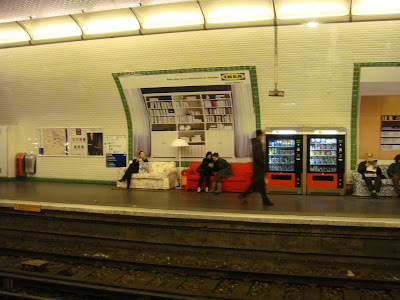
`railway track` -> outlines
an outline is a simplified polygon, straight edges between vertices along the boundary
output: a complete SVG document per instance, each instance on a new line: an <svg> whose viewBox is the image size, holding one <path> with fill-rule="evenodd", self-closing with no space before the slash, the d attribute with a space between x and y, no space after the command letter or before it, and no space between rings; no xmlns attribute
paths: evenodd
<svg viewBox="0 0 400 300"><path fill-rule="evenodd" d="M312 275L268 273L261 270L257 272L233 270L225 270L209 268L160 265L156 263L136 263L97 257L81 257L65 255L48 255L23 251L17 253L0 256L0 278L2 285L0 296L5 299L141 299L270 299L278 300L295 299L341 299L345 300L370 299L396 300L400 298L400 280L392 279L369 279Z"/></svg>

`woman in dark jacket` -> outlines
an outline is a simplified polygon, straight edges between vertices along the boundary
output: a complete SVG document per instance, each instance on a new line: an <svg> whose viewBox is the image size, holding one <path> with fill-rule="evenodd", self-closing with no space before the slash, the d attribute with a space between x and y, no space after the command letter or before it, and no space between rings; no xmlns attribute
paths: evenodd
<svg viewBox="0 0 400 300"><path fill-rule="evenodd" d="M212 174L213 162L212 158L212 154L211 152L207 152L205 158L203 159L202 164L198 167L196 171L200 174L200 178L198 184L197 192L201 192L201 187L205 178L206 179L206 183L205 192L208 192L208 188L210 183L210 178Z"/></svg>
<svg viewBox="0 0 400 300"><path fill-rule="evenodd" d="M130 185L131 179L131 175L134 173L139 173L139 169L140 165L146 163L144 162L148 162L147 158L145 156L143 151L139 151L138 155L137 156L129 166L124 175L120 180L117 180L120 182L127 181L127 188L128 190Z"/></svg>
<svg viewBox="0 0 400 300"><path fill-rule="evenodd" d="M212 191L216 193L221 193L222 191L222 187L221 178L230 177L234 175L232 169L231 165L224 159L219 157L219 153L214 153L212 156L214 162L213 169L214 180L212 186Z"/></svg>

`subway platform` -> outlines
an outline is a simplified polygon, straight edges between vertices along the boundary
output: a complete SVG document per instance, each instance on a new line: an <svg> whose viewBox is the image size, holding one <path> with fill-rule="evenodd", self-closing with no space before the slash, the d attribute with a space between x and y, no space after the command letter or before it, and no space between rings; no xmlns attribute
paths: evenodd
<svg viewBox="0 0 400 300"><path fill-rule="evenodd" d="M377 199L351 196L295 195L277 195L273 194L269 196L275 207L264 207L259 194L251 194L245 202L237 198L239 194L226 192L219 194L192 191L170 190L133 190L120 189L115 186L108 185L23 181L0 182L0 207L11 208L23 204L39 206L43 210L62 211L146 217L207 220L258 223L285 224L322 225L368 227L400 228L400 197L382 197Z"/></svg>

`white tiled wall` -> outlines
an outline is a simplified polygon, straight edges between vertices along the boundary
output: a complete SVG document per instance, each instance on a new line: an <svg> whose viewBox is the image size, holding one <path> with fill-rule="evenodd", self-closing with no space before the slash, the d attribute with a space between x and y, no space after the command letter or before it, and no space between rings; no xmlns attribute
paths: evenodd
<svg viewBox="0 0 400 300"><path fill-rule="evenodd" d="M400 21L324 24L316 28L308 28L304 26L279 26L279 79L278 90L285 90L285 97L268 97L268 91L274 89L274 40L272 27L215 30L162 34L75 42L4 49L0 49L0 125L12 125L15 133L15 152L37 152L34 144L38 139L38 128L47 127L102 128L105 135L127 135L127 125L120 97L111 73L133 71L234 66L256 66L258 77L262 127L279 125L290 126L345 126L350 132L353 67L354 62L400 61ZM115 169L105 167L105 158L93 157L39 157L36 176L46 178L115 180L118 175ZM350 139L347 139L347 154L350 149Z"/></svg>

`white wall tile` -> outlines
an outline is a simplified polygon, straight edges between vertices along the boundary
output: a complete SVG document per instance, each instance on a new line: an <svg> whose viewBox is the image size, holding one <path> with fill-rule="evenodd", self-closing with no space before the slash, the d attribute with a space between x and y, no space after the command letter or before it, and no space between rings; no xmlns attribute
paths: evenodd
<svg viewBox="0 0 400 300"><path fill-rule="evenodd" d="M353 64L357 62L400 61L400 21L373 22L323 24L316 28L301 26L283 26L278 29L279 55L279 79L278 89L285 91L285 98L268 96L268 91L274 89L274 40L272 27L263 27L201 31L150 35L54 44L5 49L0 49L0 124L15 126L15 152L36 152L33 142L38 140L38 127L101 127L105 135L127 135L127 125L121 99L111 74L116 72L233 66L243 65L256 66L258 78L262 126L345 126L350 133ZM118 178L115 169L105 167L105 158L81 157L39 157L36 177L55 178L114 180ZM347 165L349 169L350 137L347 141Z"/></svg>

